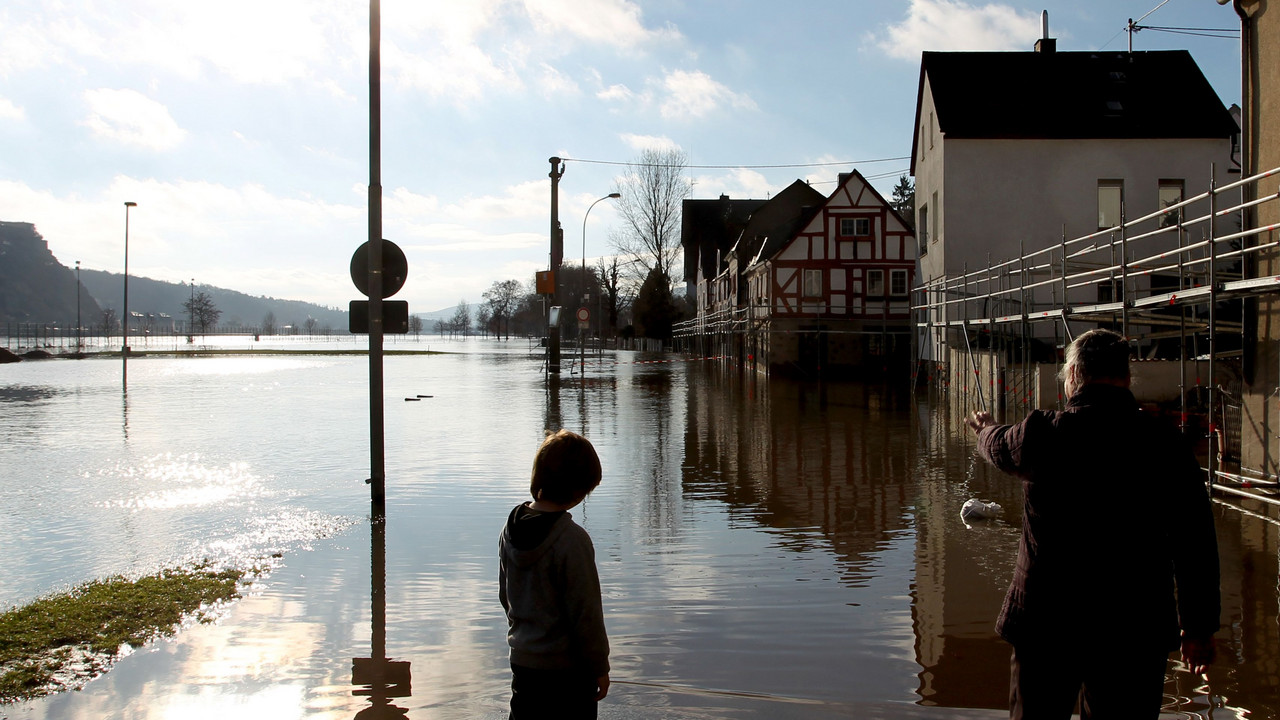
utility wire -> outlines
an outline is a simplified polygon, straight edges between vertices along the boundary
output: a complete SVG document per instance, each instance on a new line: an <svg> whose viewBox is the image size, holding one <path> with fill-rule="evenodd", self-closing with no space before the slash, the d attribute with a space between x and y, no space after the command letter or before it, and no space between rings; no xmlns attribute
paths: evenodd
<svg viewBox="0 0 1280 720"><path fill-rule="evenodd" d="M691 169L777 169L855 165L907 160L909 156L837 162L806 163L763 165L687 165L653 164L619 161L611 161L574 158L563 158L563 162L573 162L608 165L669 168L676 167Z"/></svg>
<svg viewBox="0 0 1280 720"><path fill-rule="evenodd" d="M1235 39L1240 35L1238 30L1210 28L1185 28L1142 26L1135 26L1134 30L1150 30L1167 33L1194 36L1228 39Z"/></svg>

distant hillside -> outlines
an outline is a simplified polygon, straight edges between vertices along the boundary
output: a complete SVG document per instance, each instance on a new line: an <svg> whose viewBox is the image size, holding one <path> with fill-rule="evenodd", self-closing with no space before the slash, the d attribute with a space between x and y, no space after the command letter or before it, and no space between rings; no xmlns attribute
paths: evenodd
<svg viewBox="0 0 1280 720"><path fill-rule="evenodd" d="M315 329L346 333L348 326L347 311L340 308L327 308L316 304L260 296L256 297L232 290L197 284L194 291L208 294L217 308L222 312L218 325L225 328L260 328L269 312L273 314L277 329L286 326L302 327L309 316L316 320ZM191 298L192 288L188 283L174 283L135 276L131 274L129 280L129 304L132 311L142 313L167 314L179 320L186 319L182 304ZM102 307L116 310L118 316L123 297L123 274L82 270L81 277L83 284Z"/></svg>
<svg viewBox="0 0 1280 720"><path fill-rule="evenodd" d="M75 269L64 266L52 255L47 243L31 223L0 221L0 322L26 322L73 327L76 319L77 290ZM196 290L206 292L222 313L219 325L225 328L260 328L267 313L273 313L277 327L304 326L309 317L315 319L315 329L345 333L349 327L345 308L330 308L304 302L265 297L254 297L236 291L197 284ZM183 303L191 297L191 285L143 278L131 274L129 280L129 304L132 311L145 314L165 314L177 319L184 318ZM103 309L113 309L118 319L123 298L123 274L81 269L80 306L83 327L97 327L101 324Z"/></svg>
<svg viewBox="0 0 1280 720"><path fill-rule="evenodd" d="M102 314L93 296L82 287L77 288L74 269L65 267L52 255L47 243L31 223L0 221L0 323L26 322L74 327L77 314L77 295L79 295L81 317L86 328Z"/></svg>

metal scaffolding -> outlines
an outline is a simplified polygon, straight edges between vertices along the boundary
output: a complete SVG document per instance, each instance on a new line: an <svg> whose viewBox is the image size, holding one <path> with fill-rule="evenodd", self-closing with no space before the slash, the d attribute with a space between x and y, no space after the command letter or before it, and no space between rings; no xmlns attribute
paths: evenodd
<svg viewBox="0 0 1280 720"><path fill-rule="evenodd" d="M1135 219L1127 219L1122 199L1119 225L1072 239L1062 238L1030 251L973 271L966 264L959 275L945 275L923 282L912 290L917 369L928 368L931 387L962 396L967 407L974 389L978 407L985 409L1014 386L1013 403L1029 411L1033 346L1053 347L1055 364L1076 328L1111 327L1128 337L1141 358L1177 359L1179 367L1182 424L1186 428L1188 396L1203 397L1207 410L1208 474L1212 490L1280 505L1278 477L1245 468L1229 473L1221 467L1224 434L1239 433L1239 418L1220 417L1240 408L1240 398L1219 384L1220 362L1241 357L1248 316L1232 302L1280 294L1280 275L1261 275L1262 258L1275 254L1280 243L1259 237L1280 228L1280 223L1251 227L1243 219L1248 212L1267 203L1280 203L1280 192L1260 193L1261 181L1280 174L1279 168L1216 187L1216 169L1211 168L1209 190ZM1208 376L1187 389L1187 362L1207 362ZM989 393L982 394L980 355L985 343ZM1257 338L1258 344L1276 342L1276 338ZM1266 401L1278 402L1279 387ZM1223 315L1238 308L1238 318Z"/></svg>

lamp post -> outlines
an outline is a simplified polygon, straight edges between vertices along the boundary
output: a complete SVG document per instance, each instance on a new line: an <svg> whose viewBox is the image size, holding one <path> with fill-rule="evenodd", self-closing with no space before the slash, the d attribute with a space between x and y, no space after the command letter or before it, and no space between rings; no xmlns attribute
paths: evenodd
<svg viewBox="0 0 1280 720"><path fill-rule="evenodd" d="M594 201L589 207L584 216L582 235L582 281L584 284L584 291L586 286L585 235L587 220L591 211L597 203L607 199L616 199L620 197L620 193L615 192L609 194ZM579 333L580 357L580 363L579 367L585 378L585 341L580 328Z"/></svg>
<svg viewBox="0 0 1280 720"><path fill-rule="evenodd" d="M125 210L125 236L124 269L122 321L122 382L127 384L127 362L129 350L128 341L128 321L129 317L128 300L128 246L129 224L129 209L136 206L137 202L128 201L124 202Z"/></svg>
<svg viewBox="0 0 1280 720"><path fill-rule="evenodd" d="M81 321L80 276L81 261L76 260L76 283L77 305L77 344L76 351L78 355L82 351Z"/></svg>

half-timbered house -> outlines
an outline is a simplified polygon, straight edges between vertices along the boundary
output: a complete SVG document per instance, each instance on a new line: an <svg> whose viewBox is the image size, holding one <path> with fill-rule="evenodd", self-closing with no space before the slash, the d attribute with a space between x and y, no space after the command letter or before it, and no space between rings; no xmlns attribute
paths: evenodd
<svg viewBox="0 0 1280 720"><path fill-rule="evenodd" d="M913 285L917 247L911 228L859 172L841 174L836 189L823 203L805 212L795 230L765 237L744 271L749 319L749 356L759 372L792 371L807 374L845 370L885 371L895 359L909 360L910 289Z"/></svg>

